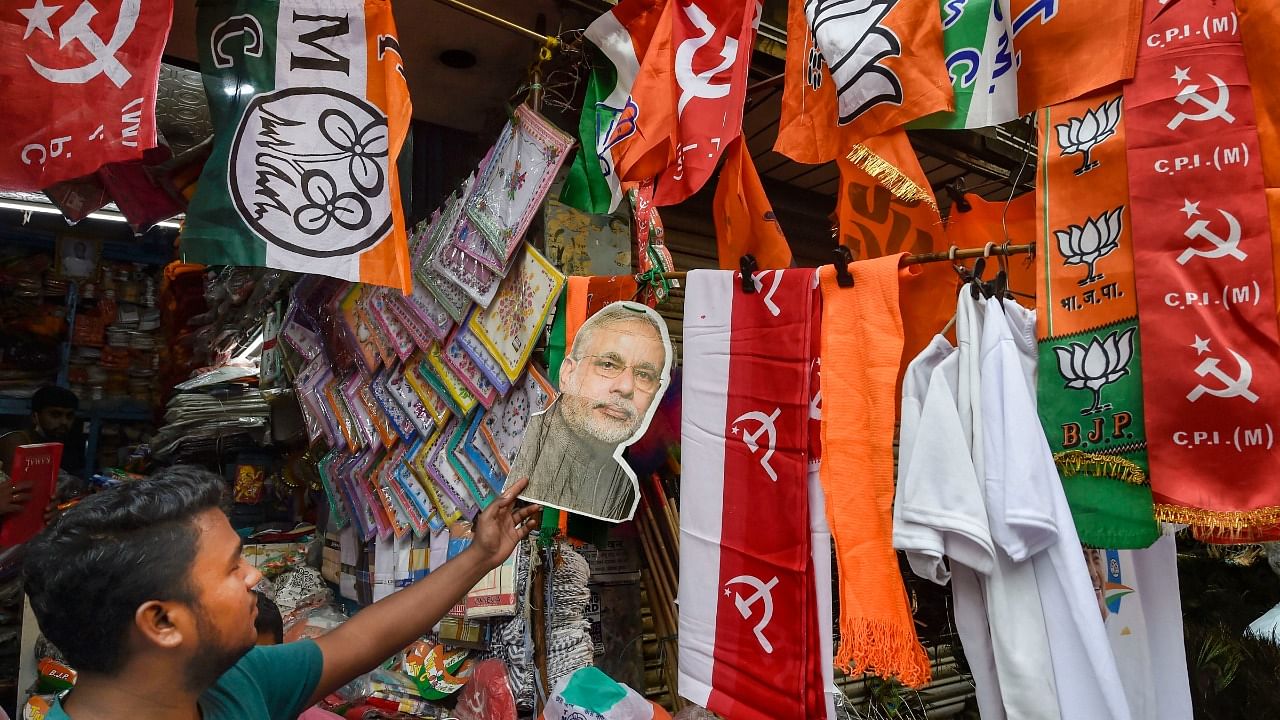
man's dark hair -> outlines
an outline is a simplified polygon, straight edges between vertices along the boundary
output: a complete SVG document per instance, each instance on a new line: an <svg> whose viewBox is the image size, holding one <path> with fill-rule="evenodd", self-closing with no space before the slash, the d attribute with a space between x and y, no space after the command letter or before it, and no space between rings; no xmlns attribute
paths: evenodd
<svg viewBox="0 0 1280 720"><path fill-rule="evenodd" d="M173 466L147 478L93 495L68 511L27 545L23 569L25 588L42 631L78 670L108 674L118 671L127 660L126 638L139 606L151 600L194 602L189 572L197 553L199 534L193 520L200 512L224 506L224 486L219 476L192 466Z"/></svg>
<svg viewBox="0 0 1280 720"><path fill-rule="evenodd" d="M53 385L46 385L37 390L31 398L31 412L37 413L51 407L68 408L74 411L78 409L78 397L69 389Z"/></svg>
<svg viewBox="0 0 1280 720"><path fill-rule="evenodd" d="M259 634L268 633L272 636L276 644L283 644L284 634L283 620L278 607L265 593L255 591L257 598L257 615L255 621L255 629Z"/></svg>

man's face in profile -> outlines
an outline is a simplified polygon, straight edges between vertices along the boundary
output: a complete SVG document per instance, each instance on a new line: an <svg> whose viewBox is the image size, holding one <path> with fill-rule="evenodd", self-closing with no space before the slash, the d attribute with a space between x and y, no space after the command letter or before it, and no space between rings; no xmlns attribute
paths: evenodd
<svg viewBox="0 0 1280 720"><path fill-rule="evenodd" d="M617 321L596 327L584 337L582 346L575 342L575 353L565 360L561 375L563 394L558 403L567 422L575 433L593 438L601 443L617 445L637 432L659 389L666 351L661 335L651 323L643 319Z"/></svg>

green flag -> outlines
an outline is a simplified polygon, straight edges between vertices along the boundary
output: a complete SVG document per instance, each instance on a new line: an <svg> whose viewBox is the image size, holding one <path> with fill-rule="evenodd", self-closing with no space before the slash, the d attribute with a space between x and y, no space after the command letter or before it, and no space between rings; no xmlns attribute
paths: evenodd
<svg viewBox="0 0 1280 720"><path fill-rule="evenodd" d="M945 60L955 94L955 111L932 114L909 124L911 128L961 129L994 126L1017 118L1017 83L1010 17L1009 0L941 0Z"/></svg>

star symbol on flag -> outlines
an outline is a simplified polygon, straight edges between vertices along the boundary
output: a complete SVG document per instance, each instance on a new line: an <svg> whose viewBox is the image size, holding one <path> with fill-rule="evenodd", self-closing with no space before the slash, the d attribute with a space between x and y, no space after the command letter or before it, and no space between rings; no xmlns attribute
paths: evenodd
<svg viewBox="0 0 1280 720"><path fill-rule="evenodd" d="M1175 71L1172 77L1180 85L1189 80L1189 68L1183 68L1175 66Z"/></svg>
<svg viewBox="0 0 1280 720"><path fill-rule="evenodd" d="M727 588L724 591L725 597L732 597L732 591Z"/></svg>
<svg viewBox="0 0 1280 720"><path fill-rule="evenodd" d="M1185 213L1188 219L1195 215L1199 215L1200 211L1198 209L1200 202L1193 203L1184 197L1184 205L1181 211Z"/></svg>
<svg viewBox="0 0 1280 720"><path fill-rule="evenodd" d="M46 6L42 0L37 0L31 8L24 9L20 8L16 10L28 20L23 39L28 39L37 29L51 39L55 38L49 20L62 6L58 5Z"/></svg>
<svg viewBox="0 0 1280 720"><path fill-rule="evenodd" d="M1210 351L1209 347L1210 339L1204 339L1197 335L1195 337L1195 342L1190 346L1197 350L1197 355L1201 355Z"/></svg>
<svg viewBox="0 0 1280 720"><path fill-rule="evenodd" d="M732 426L732 433L737 436L740 432L740 428L739 427L735 425L736 426Z"/></svg>

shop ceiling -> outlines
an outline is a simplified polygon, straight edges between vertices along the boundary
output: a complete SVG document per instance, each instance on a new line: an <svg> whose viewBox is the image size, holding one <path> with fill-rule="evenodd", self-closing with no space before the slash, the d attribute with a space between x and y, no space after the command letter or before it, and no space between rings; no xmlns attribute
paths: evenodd
<svg viewBox="0 0 1280 720"><path fill-rule="evenodd" d="M396 0L393 7L406 64L416 119L468 131L500 126L506 107L525 81L538 49L537 42L432 0ZM766 0L761 30L752 65L752 88L744 117L744 133L768 188L795 195L791 200L831 203L839 179L834 164L815 166L796 164L773 152L782 93L780 78L785 54L785 0ZM958 186L992 200L1008 198L1017 177L1016 193L1029 190L1034 173L1025 126L1015 125L972 132L940 131L912 132L912 141L942 205L951 202L943 188ZM198 74L191 70L196 65L195 2L175 3L173 25L166 51L168 63L162 75L158 120L165 137L180 150L211 133ZM581 28L609 7L605 0L465 0L473 6L538 32L557 35ZM571 81L560 88L563 93L574 93ZM576 112L567 124L561 117L562 126L571 128ZM574 76L561 72L554 79ZM473 60L469 67L455 67Z"/></svg>

